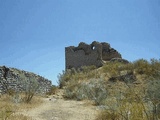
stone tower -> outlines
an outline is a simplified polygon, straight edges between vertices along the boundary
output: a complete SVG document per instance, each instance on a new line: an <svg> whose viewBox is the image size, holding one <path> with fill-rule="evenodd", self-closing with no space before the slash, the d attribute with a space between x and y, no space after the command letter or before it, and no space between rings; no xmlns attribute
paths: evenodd
<svg viewBox="0 0 160 120"><path fill-rule="evenodd" d="M77 68L75 69L82 67L82 66L86 66L95 65L97 67L101 67L104 63L105 61L109 61L113 58L122 58L120 53L118 52L114 49L110 47L110 44L104 42L100 43L96 41L94 41L90 44L87 44L83 42L79 43L78 47L71 46L67 47L65 47L65 61L66 69Z"/></svg>

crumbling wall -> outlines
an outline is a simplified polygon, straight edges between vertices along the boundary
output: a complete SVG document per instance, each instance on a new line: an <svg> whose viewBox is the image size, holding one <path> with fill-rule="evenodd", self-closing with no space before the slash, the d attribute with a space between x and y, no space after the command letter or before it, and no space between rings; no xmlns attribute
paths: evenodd
<svg viewBox="0 0 160 120"><path fill-rule="evenodd" d="M25 86L25 80L29 80L31 79L36 80L39 86L38 90L36 91L39 93L44 93L48 92L51 88L52 83L51 82L51 81L40 76L30 72L25 72L27 71L20 70L13 68L8 68L4 66L0 67L0 93L4 93L8 92L6 90L23 91Z"/></svg>
<svg viewBox="0 0 160 120"><path fill-rule="evenodd" d="M109 61L114 58L122 58L120 53L118 51L113 48L112 49L109 43L101 42L103 43L101 43L103 48L102 49L102 59L105 61Z"/></svg>
<svg viewBox="0 0 160 120"><path fill-rule="evenodd" d="M65 55L66 69L76 68L76 69L81 67L82 66L87 66L94 65L98 67L101 67L104 63L104 61L108 61L112 59L113 58L121 58L121 54L116 51L115 49L111 48L109 44L107 43L100 43L96 41L94 41L89 45L83 42L79 43L78 47L70 46L65 48Z"/></svg>

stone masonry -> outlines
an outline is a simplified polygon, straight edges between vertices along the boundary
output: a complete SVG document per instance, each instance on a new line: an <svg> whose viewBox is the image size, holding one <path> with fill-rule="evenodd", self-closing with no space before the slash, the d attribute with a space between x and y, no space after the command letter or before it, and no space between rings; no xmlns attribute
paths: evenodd
<svg viewBox="0 0 160 120"><path fill-rule="evenodd" d="M27 82L31 81L29 80L33 80L37 81L38 87L39 85L37 92L41 94L48 92L49 92L50 89L52 84L50 80L46 79L43 77L30 72L25 71L16 69L14 68L9 68L5 66L0 66L0 94L5 93L6 93L7 88L8 90L17 91L23 91L25 89ZM28 84L31 85L32 85L32 83Z"/></svg>
<svg viewBox="0 0 160 120"><path fill-rule="evenodd" d="M110 44L104 42L100 43L96 41L94 41L90 44L87 44L83 42L79 43L78 47L70 46L65 48L65 59L66 69L76 68L76 69L81 67L84 66L88 66L95 65L96 67L100 67L106 62L104 61L109 61L114 58L118 58L120 59L122 58L120 53L113 48L110 47Z"/></svg>

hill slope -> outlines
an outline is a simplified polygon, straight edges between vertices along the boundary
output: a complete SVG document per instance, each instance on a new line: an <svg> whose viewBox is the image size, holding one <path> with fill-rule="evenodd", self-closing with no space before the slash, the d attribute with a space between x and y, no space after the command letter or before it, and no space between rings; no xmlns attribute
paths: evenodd
<svg viewBox="0 0 160 120"><path fill-rule="evenodd" d="M96 69L94 66L84 67L78 70L72 69L65 71L59 75L59 82L60 87L64 89L64 96L66 99L83 100L89 100L94 101L95 105L102 106L102 112L96 120L125 119L137 119L142 118L143 120L154 119L160 118L160 90L159 92L160 86L160 60L151 59L150 61L145 60L141 59L134 62L126 64L118 61L107 62L102 68Z"/></svg>

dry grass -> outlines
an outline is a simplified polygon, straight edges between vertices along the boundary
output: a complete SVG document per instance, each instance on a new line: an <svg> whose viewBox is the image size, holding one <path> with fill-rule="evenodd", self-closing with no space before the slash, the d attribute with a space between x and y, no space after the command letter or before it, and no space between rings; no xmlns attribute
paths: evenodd
<svg viewBox="0 0 160 120"><path fill-rule="evenodd" d="M41 98L43 97L39 96L34 96L32 100L29 104L21 102L22 103L14 103L13 100L13 96L6 95L2 95L0 98L0 120L30 120L32 119L27 116L20 114L18 114L19 111L28 110L34 108L38 106L43 102ZM22 94L21 96L23 96Z"/></svg>
<svg viewBox="0 0 160 120"><path fill-rule="evenodd" d="M12 104L11 100L10 102L11 97L7 95L3 95L2 97L1 95L0 104L0 118L1 120L5 120L11 116L16 110L17 107L13 104Z"/></svg>
<svg viewBox="0 0 160 120"><path fill-rule="evenodd" d="M60 82L60 87L64 88L64 97L71 99L82 100L90 100L99 103L95 105L102 105L108 107L107 110L100 112L98 116L97 115L97 120L113 120L126 119L130 118L132 120L141 120L138 118L142 118L144 120L148 119L149 120L152 116L157 117L160 112L158 113L158 109L160 109L160 104L153 100L152 97L148 97L146 91L150 90L152 96L156 94L156 100L160 100L159 89L160 83L159 85L160 73L160 60L152 59L149 61L142 59L137 60L131 63L125 64L118 62L107 62L105 65L98 69L93 69L85 67L80 71L73 70L67 71L60 75L59 84ZM154 85L148 83L154 80L159 80L155 82L157 85L156 90ZM111 99L111 104L106 104L111 98L115 98L116 102ZM110 81L110 78L116 78L119 80L114 81ZM156 114L152 112L155 109L157 112ZM132 82L132 76L134 76L134 82ZM152 101L153 105L149 103ZM127 74L131 72L133 74ZM130 82L124 82L128 80ZM125 80L121 80L121 78L124 79ZM156 102L156 105L153 104ZM128 117L129 112L130 116ZM123 78L120 76L124 76ZM159 105L158 107L155 106Z"/></svg>
<svg viewBox="0 0 160 120"><path fill-rule="evenodd" d="M19 109L31 109L36 107L42 104L43 103L42 98L41 96L34 96L31 102L27 104L28 103L22 103L19 105Z"/></svg>
<svg viewBox="0 0 160 120"><path fill-rule="evenodd" d="M22 114L13 114L12 116L7 119L8 120L33 120L31 118Z"/></svg>
<svg viewBox="0 0 160 120"><path fill-rule="evenodd" d="M102 110L104 111L99 112L96 118L96 120L120 120L120 116L115 112L114 111L110 112L112 111Z"/></svg>

